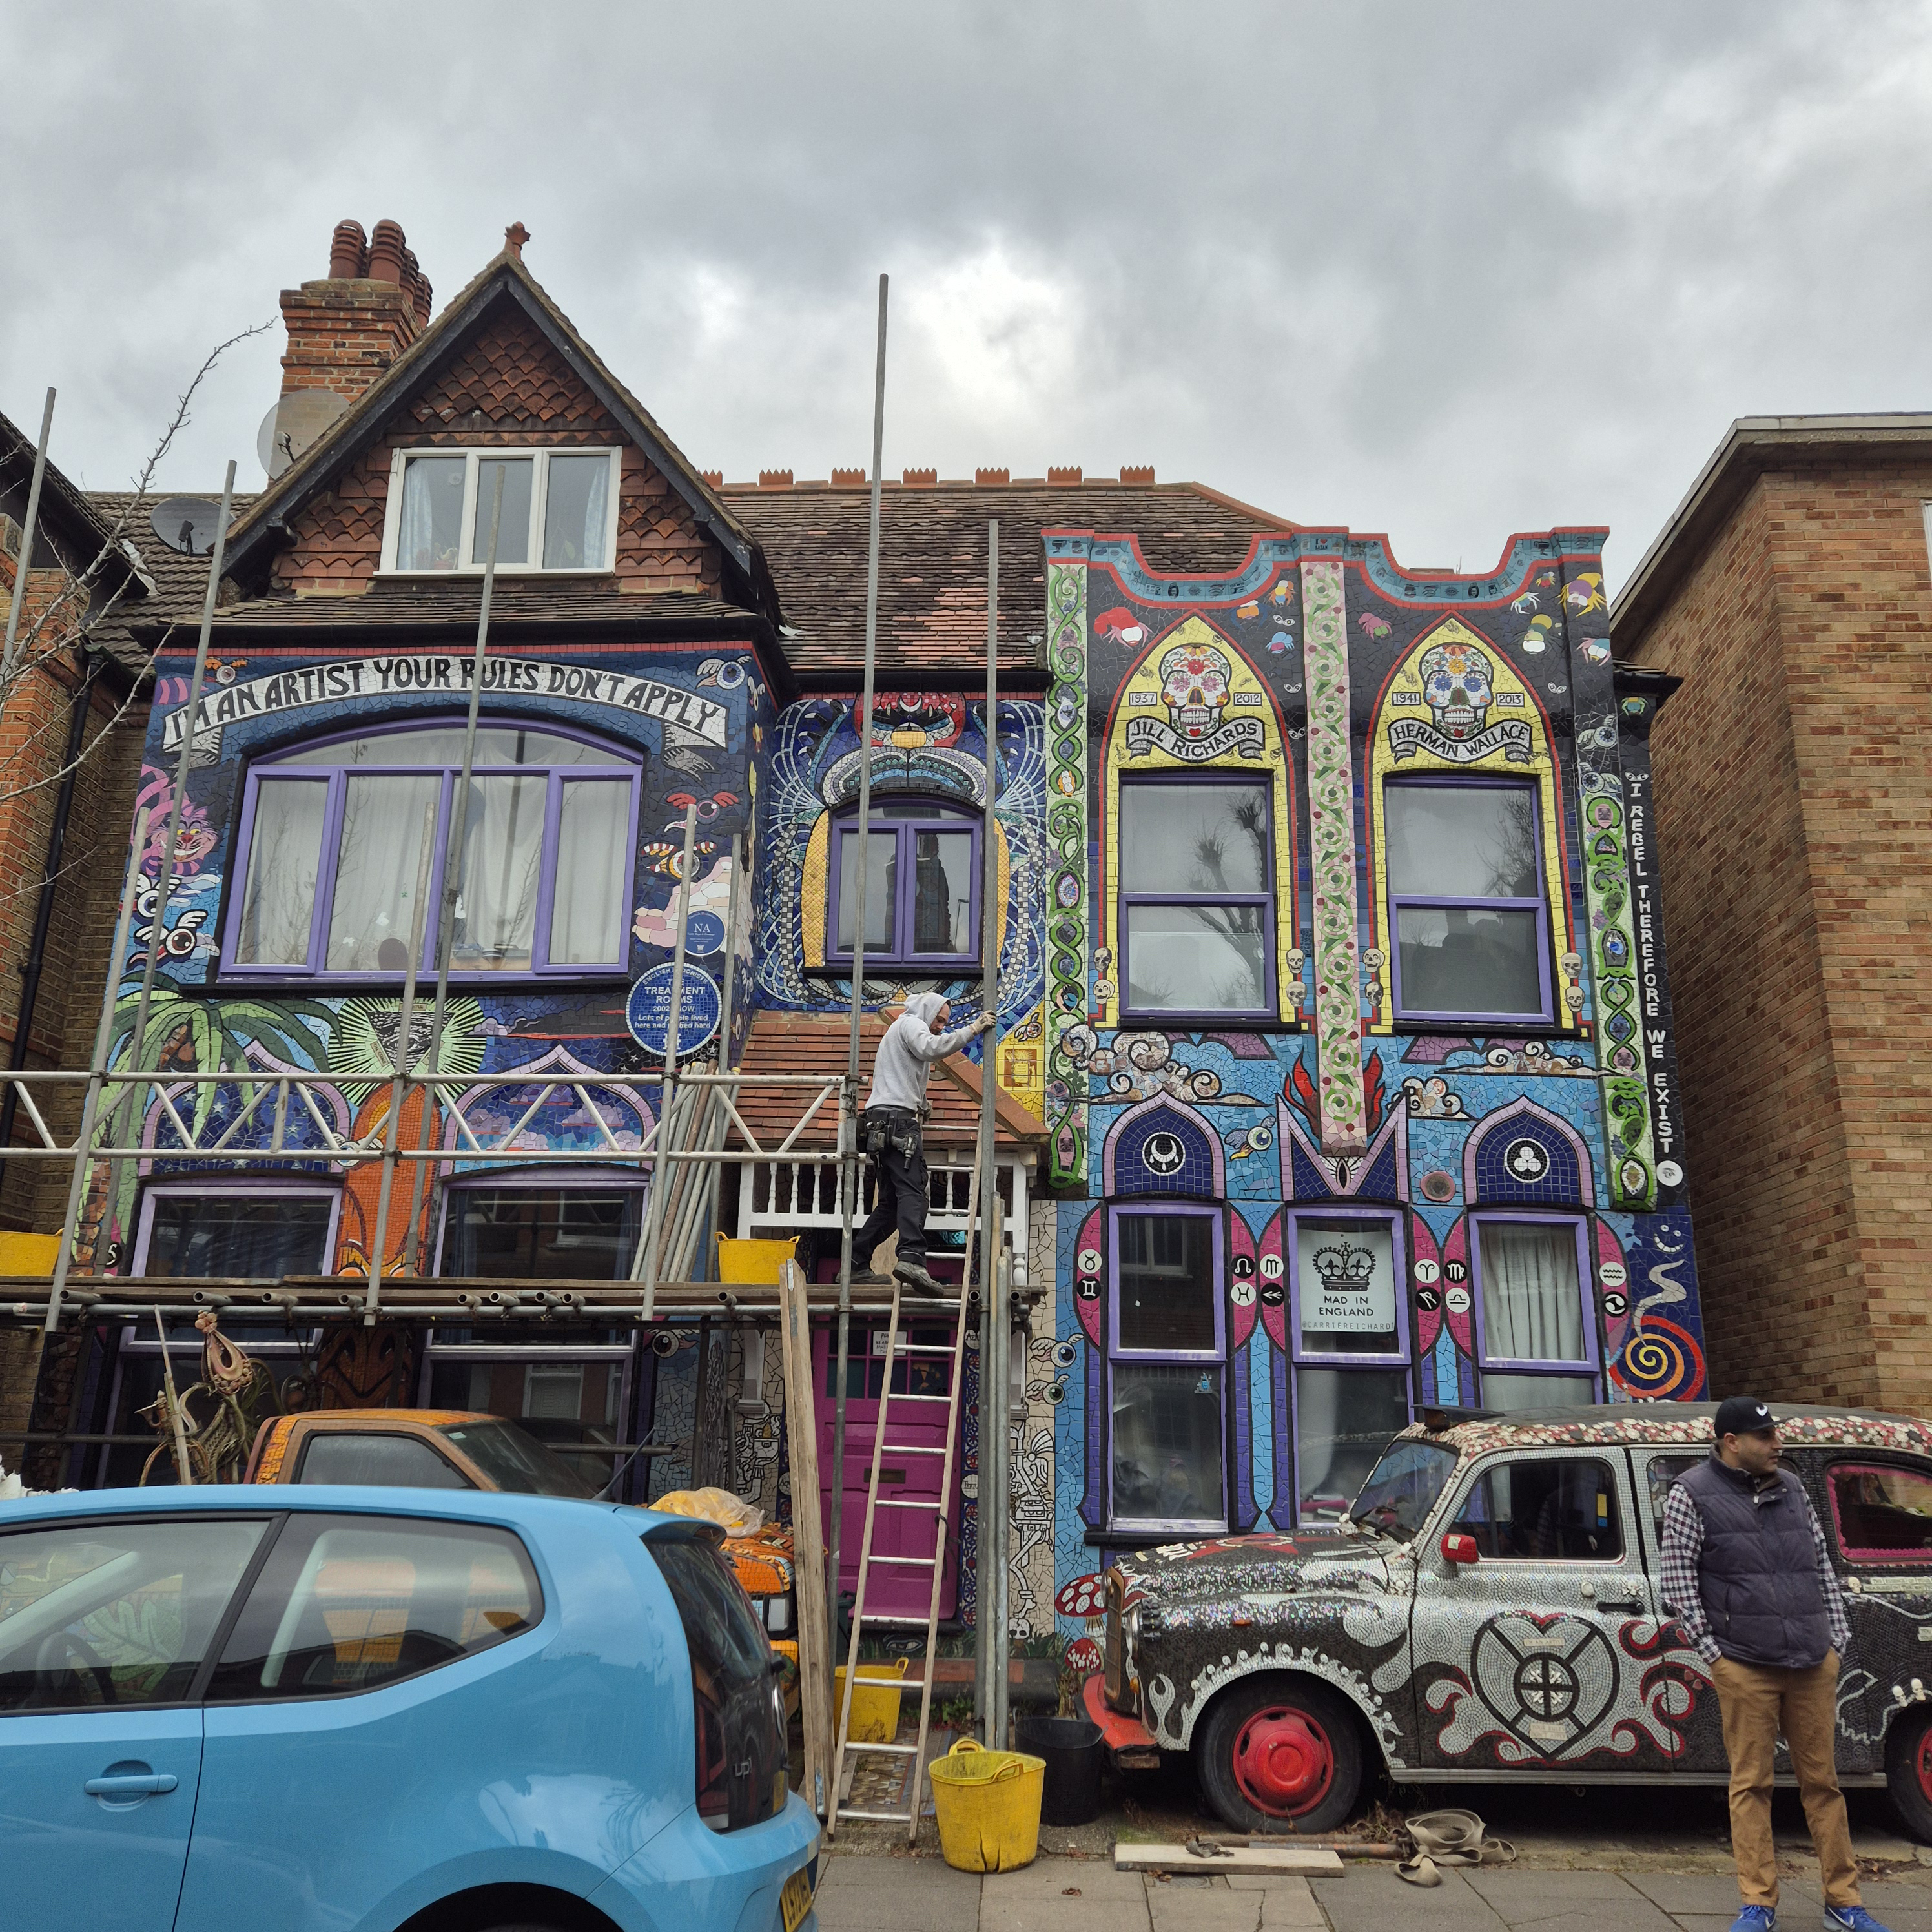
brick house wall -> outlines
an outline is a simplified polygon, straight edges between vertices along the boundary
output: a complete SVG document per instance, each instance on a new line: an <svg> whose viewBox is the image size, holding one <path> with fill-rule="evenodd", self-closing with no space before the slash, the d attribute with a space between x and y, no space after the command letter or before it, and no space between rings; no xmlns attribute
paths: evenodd
<svg viewBox="0 0 1932 1932"><path fill-rule="evenodd" d="M1655 808L1687 1106L1698 1252L1715 1390L1932 1413L1932 1346L1923 1269L1932 1246L1932 1094L1925 1076L1932 1015L1926 974L1932 936L1932 775L1922 749L1932 682L1932 589L1922 500L1932 496L1932 459L1890 462L1877 454L1764 466L1708 534L1636 637L1618 628L1618 655L1686 679L1656 730Z"/></svg>
<svg viewBox="0 0 1932 1932"><path fill-rule="evenodd" d="M97 680L92 698L29 1040L28 1068L86 1068L92 1055L116 914L148 705L144 694L129 703L125 676ZM81 679L77 655L60 650L58 638L42 638L34 647L38 662L20 678L0 712L0 1048L11 1050L70 721L70 708ZM62 1162L10 1161L0 1186L0 1229L54 1234L61 1228L70 1174ZM14 1329L0 1333L0 1430L26 1427L40 1348L38 1333ZM22 631L58 596L64 580L58 569L34 569L23 601ZM78 1126L78 1088L41 1102L50 1131L70 1136ZM11 597L13 561L0 554L0 601ZM20 1445L0 1439L0 1463L19 1467ZM31 1137L32 1124L22 1112L15 1123L16 1143Z"/></svg>

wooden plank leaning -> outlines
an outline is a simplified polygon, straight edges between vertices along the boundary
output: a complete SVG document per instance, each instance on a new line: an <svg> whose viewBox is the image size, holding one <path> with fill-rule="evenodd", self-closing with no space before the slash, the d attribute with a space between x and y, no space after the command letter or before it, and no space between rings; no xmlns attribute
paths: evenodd
<svg viewBox="0 0 1932 1932"><path fill-rule="evenodd" d="M830 1802L829 1773L832 1715L830 1660L831 1651L808 1299L802 1272L794 1262L782 1266L780 1284L782 1356L794 1516L794 1575L804 1754L804 1795L820 1816Z"/></svg>

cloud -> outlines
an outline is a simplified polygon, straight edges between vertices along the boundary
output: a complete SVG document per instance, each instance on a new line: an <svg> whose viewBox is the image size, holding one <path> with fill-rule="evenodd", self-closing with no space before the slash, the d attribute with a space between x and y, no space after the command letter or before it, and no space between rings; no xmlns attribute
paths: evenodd
<svg viewBox="0 0 1932 1932"><path fill-rule="evenodd" d="M398 218L445 300L525 220L531 268L694 460L739 478L773 466L817 476L868 456L877 273L894 278L886 464L1041 474L1049 463L1151 462L1300 520L1386 531L1405 562L1480 568L1515 529L1607 520L1612 579L1632 564L1736 415L1924 406L1932 268L1915 242L1932 187L1932 12L1894 0L1629 0L1614 10L1389 0L1357 6L1088 4L581 6L536 16L507 2L262 10L238 4L119 10L112 24L37 0L13 7L0 171L18 182L0 322L0 409L31 422L46 382L60 386L56 458L92 486L124 482L210 344L274 313L277 290L322 272L334 221ZM213 489L230 454L253 484L254 432L277 389L279 331L225 362L164 477L169 488Z"/></svg>

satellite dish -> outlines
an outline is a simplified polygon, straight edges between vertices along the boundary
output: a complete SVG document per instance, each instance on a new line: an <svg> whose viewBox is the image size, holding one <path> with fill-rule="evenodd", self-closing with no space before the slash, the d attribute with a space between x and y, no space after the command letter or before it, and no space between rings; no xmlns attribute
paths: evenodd
<svg viewBox="0 0 1932 1932"><path fill-rule="evenodd" d="M179 554L191 556L206 556L212 553L218 529L220 508L218 501L201 497L173 496L158 503L151 513L151 525L158 541Z"/></svg>
<svg viewBox="0 0 1932 1932"><path fill-rule="evenodd" d="M290 392L281 397L262 422L257 439L257 454L269 481L278 478L347 410L347 399L332 391L304 388Z"/></svg>

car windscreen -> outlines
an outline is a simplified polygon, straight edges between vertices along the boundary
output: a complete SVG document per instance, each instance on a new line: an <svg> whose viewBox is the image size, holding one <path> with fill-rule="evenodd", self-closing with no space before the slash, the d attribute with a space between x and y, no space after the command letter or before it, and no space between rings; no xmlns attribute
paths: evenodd
<svg viewBox="0 0 1932 1932"><path fill-rule="evenodd" d="M1395 1442L1370 1472L1348 1514L1351 1520L1404 1541L1412 1539L1421 1528L1456 1467L1456 1452L1444 1446L1411 1438Z"/></svg>
<svg viewBox="0 0 1932 1932"><path fill-rule="evenodd" d="M593 1498L598 1492L550 1449L513 1424L496 1420L442 1425L439 1432L470 1458L500 1490L510 1492L573 1498Z"/></svg>

